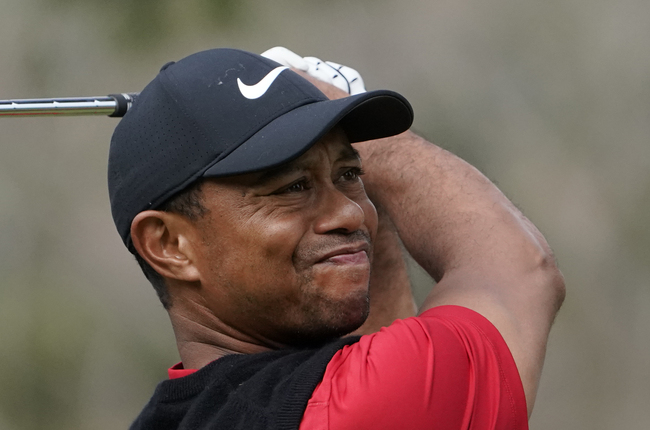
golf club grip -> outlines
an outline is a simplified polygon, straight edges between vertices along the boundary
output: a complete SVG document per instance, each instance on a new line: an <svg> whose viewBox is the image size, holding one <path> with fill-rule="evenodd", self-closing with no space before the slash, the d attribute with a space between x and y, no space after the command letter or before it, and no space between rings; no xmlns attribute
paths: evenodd
<svg viewBox="0 0 650 430"><path fill-rule="evenodd" d="M139 93L121 93L119 94L110 94L109 97L111 97L116 101L116 105L115 110L109 117L123 117L130 108L135 101L139 95Z"/></svg>

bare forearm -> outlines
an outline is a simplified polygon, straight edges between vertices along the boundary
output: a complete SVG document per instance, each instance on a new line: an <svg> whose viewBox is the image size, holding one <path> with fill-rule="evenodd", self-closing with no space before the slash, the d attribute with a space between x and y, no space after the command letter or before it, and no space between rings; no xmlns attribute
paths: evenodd
<svg viewBox="0 0 650 430"><path fill-rule="evenodd" d="M370 197L385 209L395 224L407 250L438 282L423 304L421 311L440 305L451 304L466 306L484 315L497 327L508 344L519 369L525 389L530 413L532 409L543 362L546 343L551 324L564 295L564 285L547 242L531 222L478 170L452 154L408 132L395 137L355 145L364 159L364 183Z"/></svg>
<svg viewBox="0 0 650 430"><path fill-rule="evenodd" d="M540 233L489 180L476 169L456 156L430 143L410 132L398 136L354 145L362 155L365 170L364 183L371 199L385 208L397 226L400 236L410 253L438 281L452 269L466 267L471 262L473 268L486 266L487 273L497 270L494 265L506 261L508 266L516 265L523 248L531 248L533 252L551 258L550 249Z"/></svg>

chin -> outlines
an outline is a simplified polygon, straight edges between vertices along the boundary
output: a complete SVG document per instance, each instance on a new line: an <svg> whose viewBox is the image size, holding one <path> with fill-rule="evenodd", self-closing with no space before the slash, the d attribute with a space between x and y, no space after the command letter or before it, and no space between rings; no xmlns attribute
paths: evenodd
<svg viewBox="0 0 650 430"><path fill-rule="evenodd" d="M340 301L324 300L319 302L319 306L315 309L310 310L308 319L290 334L290 340L286 343L293 346L307 346L321 344L341 337L352 332L361 326L367 320L369 313L369 298L367 292L360 294L355 297L349 297L344 301Z"/></svg>

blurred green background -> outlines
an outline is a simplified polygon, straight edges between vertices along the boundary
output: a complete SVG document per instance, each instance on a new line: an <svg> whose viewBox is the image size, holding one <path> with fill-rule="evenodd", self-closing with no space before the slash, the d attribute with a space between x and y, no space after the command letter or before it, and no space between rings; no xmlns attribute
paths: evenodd
<svg viewBox="0 0 650 430"><path fill-rule="evenodd" d="M140 91L164 63L211 47L235 47L257 52L281 44L299 53L348 64L360 70L369 89L390 88L402 93L414 103L417 131L481 168L537 224L554 248L567 282L568 296L551 335L545 370L531 424L531 429L650 429L650 141L650 2L643 0L494 1L354 0L137 0L0 0L0 99L39 97L104 95L115 92ZM105 180L108 143L117 120L104 117L0 119L0 429L125 429L178 358L167 315L117 235L111 219ZM420 298L431 282L414 267L412 280Z"/></svg>

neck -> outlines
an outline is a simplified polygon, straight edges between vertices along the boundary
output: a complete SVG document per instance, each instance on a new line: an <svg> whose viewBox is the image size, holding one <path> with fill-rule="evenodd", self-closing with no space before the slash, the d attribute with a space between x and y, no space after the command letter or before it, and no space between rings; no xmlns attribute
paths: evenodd
<svg viewBox="0 0 650 430"><path fill-rule="evenodd" d="M179 303L175 303L169 310L169 314L176 338L177 346L184 369L198 369L221 357L232 354L252 354L271 350L274 346L262 345L255 339L240 332L224 323L210 311L204 308L197 309L194 305L189 312Z"/></svg>

